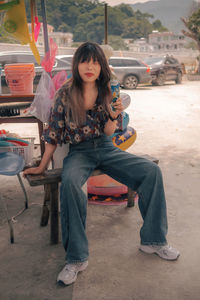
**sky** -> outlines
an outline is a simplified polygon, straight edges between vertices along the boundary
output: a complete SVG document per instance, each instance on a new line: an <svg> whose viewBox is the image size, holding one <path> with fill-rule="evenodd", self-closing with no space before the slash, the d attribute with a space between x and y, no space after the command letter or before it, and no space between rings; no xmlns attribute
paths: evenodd
<svg viewBox="0 0 200 300"><path fill-rule="evenodd" d="M119 5L121 3L129 4L142 3L150 1L150 0L103 0L99 0L99 2L105 2L109 5L112 6ZM157 0L151 0L152 1L159 1Z"/></svg>

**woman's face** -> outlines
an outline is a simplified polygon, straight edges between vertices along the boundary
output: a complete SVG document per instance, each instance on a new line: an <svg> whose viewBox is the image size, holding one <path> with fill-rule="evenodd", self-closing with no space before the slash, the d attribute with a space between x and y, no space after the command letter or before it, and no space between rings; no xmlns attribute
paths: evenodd
<svg viewBox="0 0 200 300"><path fill-rule="evenodd" d="M91 83L96 81L96 78L97 80L99 76L101 71L101 67L98 61L93 61L92 57L91 60L89 62L85 61L86 62L79 63L78 68L79 74L83 81L83 82L87 83Z"/></svg>

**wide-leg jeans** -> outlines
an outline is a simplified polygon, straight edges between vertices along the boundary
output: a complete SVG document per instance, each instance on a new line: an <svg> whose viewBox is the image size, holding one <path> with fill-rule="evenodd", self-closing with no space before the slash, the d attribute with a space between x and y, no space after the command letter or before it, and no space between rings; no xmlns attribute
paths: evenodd
<svg viewBox="0 0 200 300"><path fill-rule="evenodd" d="M126 185L136 191L139 196L139 200L138 204L143 220L143 224L140 231L141 244L148 245L166 245L167 223L166 204L162 176L160 169L158 165L146 159L142 158L121 150L113 145L111 137L104 136L88 141L82 142L75 145L70 145L70 149L68 154L63 161L63 169L60 193L61 209L61 219L62 239L66 254L66 259L68 263L75 263L82 262L88 259L89 252L88 249L88 242L86 234L87 197L83 191L82 187L96 167L116 180Z"/></svg>

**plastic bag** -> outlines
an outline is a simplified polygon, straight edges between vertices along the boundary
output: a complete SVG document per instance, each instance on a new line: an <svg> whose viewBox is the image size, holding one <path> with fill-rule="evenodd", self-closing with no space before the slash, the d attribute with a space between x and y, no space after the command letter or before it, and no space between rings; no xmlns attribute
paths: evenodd
<svg viewBox="0 0 200 300"><path fill-rule="evenodd" d="M59 72L52 78L54 79L52 79L56 90L60 88L64 83L67 79L68 78L67 76L67 72L63 70Z"/></svg>
<svg viewBox="0 0 200 300"><path fill-rule="evenodd" d="M52 70L55 62L55 58L57 54L57 51L58 47L56 43L54 42L52 38L50 38L50 42L49 44L50 50L47 52L46 53L44 59L42 61L41 65L46 72L50 73Z"/></svg>
<svg viewBox="0 0 200 300"><path fill-rule="evenodd" d="M41 121L45 123L48 122L50 111L53 101L56 90L53 81L49 75L46 71L43 71L38 85L34 99L30 107L30 108L29 112L34 116Z"/></svg>

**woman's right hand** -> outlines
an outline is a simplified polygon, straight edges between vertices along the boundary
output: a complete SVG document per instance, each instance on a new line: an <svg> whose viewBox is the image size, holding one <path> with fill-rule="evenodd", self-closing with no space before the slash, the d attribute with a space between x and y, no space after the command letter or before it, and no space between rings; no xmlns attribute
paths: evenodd
<svg viewBox="0 0 200 300"><path fill-rule="evenodd" d="M24 170L23 175L23 177L26 177L26 175L31 174L35 175L40 174L44 172L45 171L41 169L39 165L38 167L26 168L28 169Z"/></svg>
<svg viewBox="0 0 200 300"><path fill-rule="evenodd" d="M48 144L49 143L45 144L45 151L43 155L42 159L39 166L37 167L31 168L27 168L29 169L24 170L23 174L24 178L27 174L30 174L37 175L43 173L47 167L53 154L56 149L56 145Z"/></svg>

